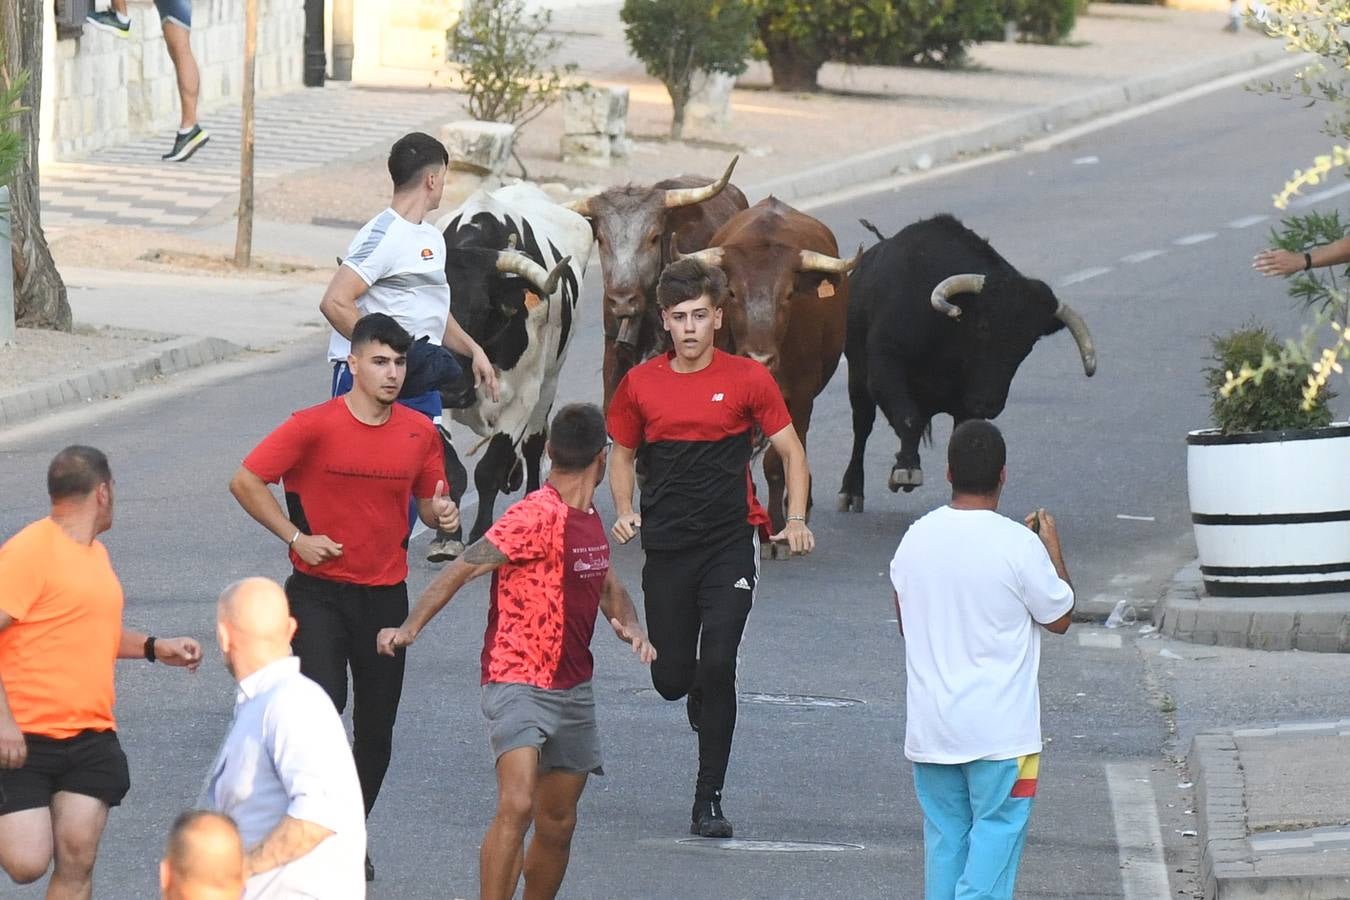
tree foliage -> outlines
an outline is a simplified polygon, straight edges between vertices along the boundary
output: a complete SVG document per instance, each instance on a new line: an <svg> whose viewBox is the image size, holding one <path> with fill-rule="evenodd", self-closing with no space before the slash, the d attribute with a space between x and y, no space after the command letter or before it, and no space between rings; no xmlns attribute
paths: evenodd
<svg viewBox="0 0 1350 900"><path fill-rule="evenodd" d="M17 72L11 77L4 58L3 47L0 47L0 185L10 186L25 152L23 137L15 121L28 110L22 106L22 97L27 78L26 72Z"/></svg>
<svg viewBox="0 0 1350 900"><path fill-rule="evenodd" d="M459 23L447 33L447 57L461 66L469 114L476 119L523 126L537 117L560 98L565 77L576 71L575 63L559 67L552 63L552 57L563 45L562 41L547 34L552 18L548 10L532 13L527 11L524 0L475 0L465 9Z"/></svg>
<svg viewBox="0 0 1350 900"><path fill-rule="evenodd" d="M745 0L625 0L620 13L629 46L637 57L643 61L648 73L662 82L670 95L674 111L671 129L672 140L681 137L693 77L697 71L737 75L743 72L750 54L754 31L754 15Z"/></svg>
<svg viewBox="0 0 1350 900"><path fill-rule="evenodd" d="M1350 311L1346 305L1345 281L1350 277L1350 266L1333 267L1329 266L1289 275L1288 295L1304 307L1340 322L1350 321ZM1272 228L1270 236L1271 246L1297 253L1303 253L1346 237L1349 229L1342 223L1338 209L1324 213L1315 211L1283 219L1278 228Z"/></svg>
<svg viewBox="0 0 1350 900"><path fill-rule="evenodd" d="M1015 22L1024 40L1049 44L1057 44L1069 36L1075 26L1081 0L1012 0L1009 18Z"/></svg>
<svg viewBox="0 0 1350 900"><path fill-rule="evenodd" d="M1204 371L1211 394L1211 410L1214 423L1224 434L1322 427L1330 423L1331 413L1327 405L1330 393L1322 391L1311 406L1304 407L1304 388L1313 372L1312 366L1305 360L1280 361L1287 351L1266 328L1255 323L1249 323L1229 333L1212 337L1211 365ZM1245 371L1255 373L1237 389L1224 390L1234 374Z"/></svg>

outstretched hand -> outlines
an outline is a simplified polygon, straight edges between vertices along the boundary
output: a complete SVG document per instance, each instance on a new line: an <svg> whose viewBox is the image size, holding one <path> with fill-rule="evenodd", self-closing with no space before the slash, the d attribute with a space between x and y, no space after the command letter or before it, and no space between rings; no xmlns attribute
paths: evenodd
<svg viewBox="0 0 1350 900"><path fill-rule="evenodd" d="M788 521L783 530L776 534L771 536L770 540L775 543L786 543L792 555L807 555L814 549L815 543L813 534L805 522L794 519Z"/></svg>
<svg viewBox="0 0 1350 900"><path fill-rule="evenodd" d="M649 664L656 659L657 653L643 629L637 625L629 626L623 624L616 618L611 618L610 623L616 634L620 639L630 644L634 653L643 664Z"/></svg>
<svg viewBox="0 0 1350 900"><path fill-rule="evenodd" d="M154 645L155 656L158 661L170 666L186 668L190 672L195 672L201 663L202 655L200 644L194 639L190 637L177 637L173 638L156 638Z"/></svg>

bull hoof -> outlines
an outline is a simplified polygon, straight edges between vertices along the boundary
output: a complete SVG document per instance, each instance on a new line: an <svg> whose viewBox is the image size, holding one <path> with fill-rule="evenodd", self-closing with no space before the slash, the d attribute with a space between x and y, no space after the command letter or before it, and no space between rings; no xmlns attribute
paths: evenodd
<svg viewBox="0 0 1350 900"><path fill-rule="evenodd" d="M898 492L902 487L907 494L923 483L923 471L918 468L902 468L898 466L892 469L888 481L888 487L893 492Z"/></svg>
<svg viewBox="0 0 1350 900"><path fill-rule="evenodd" d="M864 498L860 495L854 495L844 492L837 495L836 507L836 511L843 513L849 512L860 513L864 512Z"/></svg>
<svg viewBox="0 0 1350 900"><path fill-rule="evenodd" d="M448 538L437 538L429 545L426 560L432 563L441 563L455 560L465 552L465 544L461 541L446 537Z"/></svg>

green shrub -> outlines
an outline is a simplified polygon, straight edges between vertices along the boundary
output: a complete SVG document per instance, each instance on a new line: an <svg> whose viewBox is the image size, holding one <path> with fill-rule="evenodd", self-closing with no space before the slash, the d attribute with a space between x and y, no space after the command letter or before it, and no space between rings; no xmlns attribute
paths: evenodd
<svg viewBox="0 0 1350 900"><path fill-rule="evenodd" d="M1344 323L1350 320L1346 305L1345 281L1350 277L1350 266L1319 268L1289 276L1288 294L1307 309ZM1297 253L1307 252L1315 247L1332 243L1346 237L1348 229L1341 221L1338 210L1333 209L1327 213L1312 212L1301 216L1291 216L1282 220L1279 227L1271 229L1271 246Z"/></svg>
<svg viewBox="0 0 1350 900"><path fill-rule="evenodd" d="M1013 17L1024 40L1041 43L1056 44L1068 37L1074 28L1079 10L1079 0L1013 0Z"/></svg>
<svg viewBox="0 0 1350 900"><path fill-rule="evenodd" d="M877 62L892 61L897 64L949 68L957 67L965 63L968 46L979 40L1001 39L1004 31L1005 12L1003 4L997 0L896 0L897 38L898 52L891 61L880 57Z"/></svg>
<svg viewBox="0 0 1350 900"><path fill-rule="evenodd" d="M1332 395L1325 391L1320 393L1310 409L1304 410L1304 388L1313 369L1305 362L1280 363L1280 358L1286 351L1266 328L1253 321L1236 330L1211 337L1212 350L1211 365L1205 369L1206 382L1211 392L1211 411L1214 425L1225 434L1320 427L1329 424L1332 417L1326 402ZM1244 383L1225 393L1224 389L1231 373L1238 373L1244 369L1264 369Z"/></svg>
<svg viewBox="0 0 1350 900"><path fill-rule="evenodd" d="M528 13L523 0L488 0L469 4L458 24L447 33L447 58L460 65L469 114L479 120L507 123L522 126L537 117L560 98L565 76L577 70L574 63L560 69L547 62L564 42L546 35L552 16L547 10L536 13Z"/></svg>
<svg viewBox="0 0 1350 900"><path fill-rule="evenodd" d="M628 43L634 54L644 62L647 72L666 86L674 108L670 137L677 140L681 137L693 74L699 71L738 75L745 70L754 34L754 16L746 0L625 0L620 13Z"/></svg>

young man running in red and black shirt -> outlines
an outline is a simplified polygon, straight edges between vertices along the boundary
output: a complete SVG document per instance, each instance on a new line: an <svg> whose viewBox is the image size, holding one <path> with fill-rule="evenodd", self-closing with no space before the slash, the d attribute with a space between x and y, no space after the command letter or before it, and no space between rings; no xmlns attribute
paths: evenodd
<svg viewBox="0 0 1350 900"><path fill-rule="evenodd" d="M806 456L773 376L760 363L714 349L714 334L721 325L727 285L723 271L691 258L669 265L658 282L657 301L675 349L629 371L612 399L607 423L614 445L610 478L617 518L612 534L623 544L640 532L646 556L642 583L648 627L659 657L652 667L653 686L669 701L688 696L689 721L699 737L699 763L690 833L708 837L731 837L734 830L720 808L736 717L735 680L738 648L757 587L759 539L770 519L756 500L749 466L757 427L786 461L789 513L785 529L770 539L788 544L793 554L810 553L815 541L805 521L809 479ZM633 512L636 454L640 448L647 462L639 512Z"/></svg>
<svg viewBox="0 0 1350 900"><path fill-rule="evenodd" d="M395 401L403 384L411 337L392 317L374 312L359 319L353 330L348 364L354 381L350 392L296 414L265 438L244 460L229 486L238 503L256 520L287 545L294 570L284 586L298 628L291 643L303 673L325 689L340 713L345 707L350 666L353 698L353 753L368 815L373 807L391 757L393 728L401 695L405 663L402 653L388 659L375 653L377 631L400 622L407 614L407 551L409 502L416 496L419 516L431 528L455 529L459 512L445 492L441 443L434 425L423 415ZM267 484L283 482L289 516L279 505ZM373 879L373 867L367 857L366 878Z"/></svg>
<svg viewBox="0 0 1350 900"><path fill-rule="evenodd" d="M642 662L650 663L656 655L639 624L631 598L609 567L609 548L603 524L592 506L593 493L605 475L607 445L604 416L594 404L564 406L551 423L547 448L552 467L546 484L506 510L488 532L429 585L402 627L383 630L378 636L379 652L391 655L412 644L425 626L468 581L492 572L493 576L482 660L482 704L496 761L499 806L479 851L482 900L508 900L514 895L523 865L526 898L555 897L565 874L578 803L589 773L603 774L592 686L593 662L589 647L598 610L603 612L618 637L631 645ZM535 830L527 852L522 843L532 823Z"/></svg>

